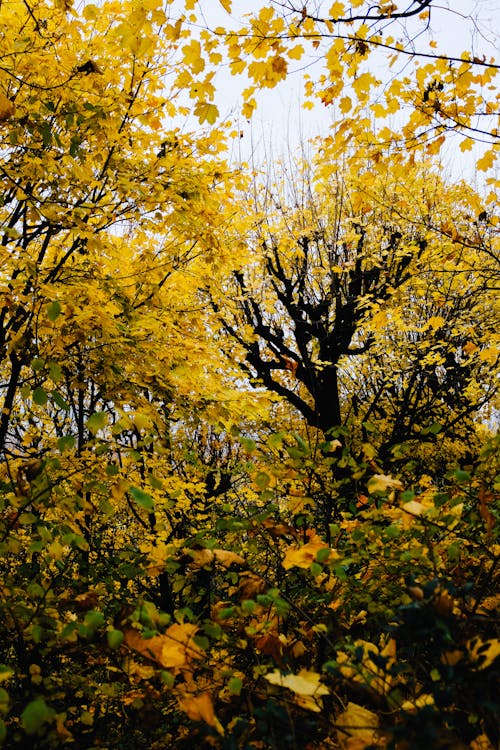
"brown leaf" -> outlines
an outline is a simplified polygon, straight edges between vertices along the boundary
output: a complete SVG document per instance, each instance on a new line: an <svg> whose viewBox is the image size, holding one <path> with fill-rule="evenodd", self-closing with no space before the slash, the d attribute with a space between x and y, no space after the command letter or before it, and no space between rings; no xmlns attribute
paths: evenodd
<svg viewBox="0 0 500 750"><path fill-rule="evenodd" d="M255 648L263 654L270 656L277 663L281 665L283 652L283 643L276 635L270 634L260 636L254 642Z"/></svg>
<svg viewBox="0 0 500 750"><path fill-rule="evenodd" d="M7 120L14 116L15 112L15 104L2 93L4 92L0 92L0 123Z"/></svg>
<svg viewBox="0 0 500 750"><path fill-rule="evenodd" d="M238 588L238 595L240 600L251 599L257 595L263 593L266 589L266 584L264 580L257 575L249 571L247 571L241 575Z"/></svg>

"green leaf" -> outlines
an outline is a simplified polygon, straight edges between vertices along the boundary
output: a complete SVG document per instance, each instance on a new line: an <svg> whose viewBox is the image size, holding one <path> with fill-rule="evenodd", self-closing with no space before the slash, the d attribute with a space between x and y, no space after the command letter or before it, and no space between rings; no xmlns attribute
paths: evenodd
<svg viewBox="0 0 500 750"><path fill-rule="evenodd" d="M93 716L89 711L83 710L80 715L80 722L85 726L93 726L94 720Z"/></svg>
<svg viewBox="0 0 500 750"><path fill-rule="evenodd" d="M442 426L441 424L437 422L433 422L429 427L425 428L422 432L424 433L437 435L442 430Z"/></svg>
<svg viewBox="0 0 500 750"><path fill-rule="evenodd" d="M49 376L54 383L58 383L61 377L62 373L62 369L60 365L55 362L48 362L49 372Z"/></svg>
<svg viewBox="0 0 500 750"><path fill-rule="evenodd" d="M52 301L47 307L47 316L53 323L57 319L61 312L61 304L57 301Z"/></svg>
<svg viewBox="0 0 500 750"><path fill-rule="evenodd" d="M66 534L61 537L61 541L66 545L69 545L83 551L88 551L89 545L86 539L81 535L71 532Z"/></svg>
<svg viewBox="0 0 500 750"><path fill-rule="evenodd" d="M44 406L47 402L48 398L47 394L43 388L38 387L33 390L32 395L33 400L36 405Z"/></svg>
<svg viewBox="0 0 500 750"><path fill-rule="evenodd" d="M25 401L31 398L31 392L32 394L31 387L27 384L23 384L25 385L21 386L20 393L23 400Z"/></svg>
<svg viewBox="0 0 500 750"><path fill-rule="evenodd" d="M322 573L323 571L322 567L318 564L318 563L314 562L310 564L310 571L313 576L316 577Z"/></svg>
<svg viewBox="0 0 500 750"><path fill-rule="evenodd" d="M271 449L272 448L278 449L282 446L284 438L286 437L286 433L280 432L281 433L276 433L269 436L267 443Z"/></svg>
<svg viewBox="0 0 500 750"><path fill-rule="evenodd" d="M36 699L28 704L21 715L21 725L27 734L34 734L41 728L43 724L51 719L55 714L54 710L47 706L47 705L43 699Z"/></svg>
<svg viewBox="0 0 500 750"><path fill-rule="evenodd" d="M62 437L58 439L57 444L58 449L61 453L67 450L72 449L75 445L76 441L75 437L71 435L67 435Z"/></svg>
<svg viewBox="0 0 500 750"><path fill-rule="evenodd" d="M37 372L43 369L45 365L45 360L42 358L34 358L31 363L31 366L34 372Z"/></svg>
<svg viewBox="0 0 500 750"><path fill-rule="evenodd" d="M95 436L97 432L105 427L107 423L107 417L106 413L102 412L97 412L92 414L87 421L87 429Z"/></svg>
<svg viewBox="0 0 500 750"><path fill-rule="evenodd" d="M169 672L164 670L160 671L160 676L162 681L168 688L172 688L175 682L175 676Z"/></svg>
<svg viewBox="0 0 500 750"><path fill-rule="evenodd" d="M329 547L323 547L318 550L316 554L316 560L319 564L320 563L326 562L330 555L331 551Z"/></svg>
<svg viewBox="0 0 500 750"><path fill-rule="evenodd" d="M55 404L67 412L70 408L68 404L59 392L52 390L51 393L52 398Z"/></svg>
<svg viewBox="0 0 500 750"><path fill-rule="evenodd" d="M296 434L294 434L295 439L297 443L298 448L305 454L308 455L310 451L309 452L309 447L307 444L300 435Z"/></svg>
<svg viewBox="0 0 500 750"><path fill-rule="evenodd" d="M119 630L114 629L107 632L107 640L108 644L111 649L117 649L121 644L123 642L124 636L123 632Z"/></svg>
<svg viewBox="0 0 500 750"><path fill-rule="evenodd" d="M237 677L231 677L228 683L229 693L232 695L240 695L243 685L243 683L241 679Z"/></svg>
<svg viewBox="0 0 500 750"><path fill-rule="evenodd" d="M104 624L105 620L103 613L96 611L92 610L87 612L84 618L84 625L88 628L92 630L96 629Z"/></svg>
<svg viewBox="0 0 500 750"><path fill-rule="evenodd" d="M249 438L241 437L240 436L239 441L243 447L244 447L247 452L251 453L255 451L256 445L255 441Z"/></svg>
<svg viewBox="0 0 500 750"><path fill-rule="evenodd" d="M266 489L270 482L270 478L268 474L260 470L256 475L254 479L255 483L259 489L263 490Z"/></svg>
<svg viewBox="0 0 500 750"><path fill-rule="evenodd" d="M300 448L293 446L286 446L286 450L289 456L293 459L298 459L303 458L305 454L304 453Z"/></svg>
<svg viewBox="0 0 500 750"><path fill-rule="evenodd" d="M138 488L134 487L130 487L129 491L132 496L137 504L149 511L154 511L154 502L153 498L149 494Z"/></svg>

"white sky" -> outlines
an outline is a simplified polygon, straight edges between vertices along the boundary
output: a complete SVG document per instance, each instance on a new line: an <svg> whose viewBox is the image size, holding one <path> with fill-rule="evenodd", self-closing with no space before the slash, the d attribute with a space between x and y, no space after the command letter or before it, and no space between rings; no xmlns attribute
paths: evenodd
<svg viewBox="0 0 500 750"><path fill-rule="evenodd" d="M238 115L241 105L241 91L249 84L245 78L230 76L227 66L221 65L216 80L217 102L222 118L233 119L244 136L238 141L236 157L247 161L254 151L259 162L264 156L277 156L317 135L326 135L336 114L335 107L316 106L313 111L302 109L303 72L305 67L312 78L321 74L321 53L317 59L307 57L291 65L287 80L272 90L263 90L257 94L258 107L250 124ZM498 58L500 23L500 3L496 0L441 0L436 4L432 3L430 28L434 39L439 43L435 51L458 57L466 50L479 57ZM261 7L261 3L250 0L233 0L233 12L230 20L217 0L199 0L196 13L202 13L208 26L237 26L244 14ZM473 178L473 165L481 147L463 155L458 149L459 138L454 138L443 154L445 165L456 177ZM369 67L377 76L384 77L387 72L384 68L386 52L382 50L380 55L371 54ZM331 1L305 3L314 11L327 16ZM428 45L429 35L423 33L413 44L418 51L430 51ZM391 34L397 37L404 32L402 25L399 30L392 25ZM200 127L189 120L183 124L188 129ZM391 74L398 70L396 65Z"/></svg>

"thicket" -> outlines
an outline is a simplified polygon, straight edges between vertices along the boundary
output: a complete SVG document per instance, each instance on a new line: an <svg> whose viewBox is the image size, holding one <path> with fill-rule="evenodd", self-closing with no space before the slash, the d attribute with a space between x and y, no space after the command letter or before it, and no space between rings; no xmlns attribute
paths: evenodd
<svg viewBox="0 0 500 750"><path fill-rule="evenodd" d="M379 35L386 22L428 22L432 2L410 3L409 8L335 3L326 15L279 3L264 4L237 29L200 29L190 0L181 14L174 3L136 2L72 5L8 1L0 4L0 395L0 744L6 748L132 748L307 749L498 748L500 641L498 617L500 448L498 424L498 221L492 175L482 191L444 177L436 155L448 131L463 133L462 152L479 136L494 145L494 60L431 53L414 63L415 79L400 73L391 80L383 106L367 64L380 46L401 58L409 48ZM315 86L305 78L307 101L338 102L343 117L312 147L312 159L275 172L277 179L225 161L227 142L241 134L219 118L212 75L223 59L258 85L272 87L286 77L289 64L318 49L326 65ZM184 134L168 118L186 115L186 93L206 133ZM394 103L404 104L406 118L397 133L386 125ZM487 147L477 162L479 171L494 165L494 150ZM243 96L245 118L255 109L253 83Z"/></svg>

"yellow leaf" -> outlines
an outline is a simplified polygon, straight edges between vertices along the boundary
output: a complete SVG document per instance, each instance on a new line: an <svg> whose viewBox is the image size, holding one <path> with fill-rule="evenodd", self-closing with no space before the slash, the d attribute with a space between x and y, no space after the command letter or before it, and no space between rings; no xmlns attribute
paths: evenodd
<svg viewBox="0 0 500 750"><path fill-rule="evenodd" d="M495 161L495 150L491 149L486 151L484 155L479 159L476 164L476 168L480 171L486 171L492 167Z"/></svg>
<svg viewBox="0 0 500 750"><path fill-rule="evenodd" d="M474 143L473 139L469 138L465 138L460 144L459 147L462 152L468 151L472 150Z"/></svg>
<svg viewBox="0 0 500 750"><path fill-rule="evenodd" d="M406 712L416 714L419 709L424 707L428 705L434 705L434 699L432 695L428 694L420 694L416 699L412 700L407 700L402 703L401 708L403 710Z"/></svg>
<svg viewBox="0 0 500 750"><path fill-rule="evenodd" d="M330 7L329 11L329 15L331 19L337 19L345 15L345 8L344 3L340 2L334 2L332 6Z"/></svg>
<svg viewBox="0 0 500 750"><path fill-rule="evenodd" d="M339 651L337 655L337 660L341 674L350 680L366 685L382 695L387 694L393 682L393 678L389 671L391 667L395 662L396 652L396 642L393 638L389 640L381 652L376 645L366 641L360 640L355 641L356 648L362 649L363 654L360 662L352 663L348 654ZM385 668L378 666L376 662L380 653L386 660Z"/></svg>
<svg viewBox="0 0 500 750"><path fill-rule="evenodd" d="M350 97L348 96L344 96L340 101L340 106L339 104L340 111L344 114L345 114L351 110L352 106L352 101Z"/></svg>
<svg viewBox="0 0 500 750"><path fill-rule="evenodd" d="M335 723L337 730L337 736L339 745L342 750L361 750L376 743L378 724L378 718L376 714L369 710L355 703L349 702L345 711L335 718Z"/></svg>
<svg viewBox="0 0 500 750"><path fill-rule="evenodd" d="M194 113L197 117L201 125L205 121L213 125L219 116L219 111L216 105L205 102L198 102L194 110Z"/></svg>
<svg viewBox="0 0 500 750"><path fill-rule="evenodd" d="M383 117L388 113L383 105L379 103L374 103L376 104L371 105L370 109L376 117Z"/></svg>
<svg viewBox="0 0 500 750"><path fill-rule="evenodd" d="M311 563L315 562L317 553L321 549L328 548L328 546L312 529L308 533L310 538L308 542L302 546L293 545L286 550L285 556L282 562L283 567L288 570L293 567L298 567L306 569L310 567Z"/></svg>
<svg viewBox="0 0 500 750"><path fill-rule="evenodd" d="M378 492L384 492L388 489L394 489L403 490L403 485L399 480L395 479L388 475L376 474L367 482L367 487L370 494Z"/></svg>
<svg viewBox="0 0 500 750"><path fill-rule="evenodd" d="M498 346L489 346L481 351L479 354L479 359L492 365L496 365L499 355Z"/></svg>
<svg viewBox="0 0 500 750"><path fill-rule="evenodd" d="M260 21L268 22L273 18L274 14L274 10L270 7L263 7L260 11L258 16Z"/></svg>
<svg viewBox="0 0 500 750"><path fill-rule="evenodd" d="M422 514L425 509L424 505L416 500L412 500L402 505L403 510L404 510L412 515L418 516Z"/></svg>
<svg viewBox="0 0 500 750"><path fill-rule="evenodd" d="M179 698L179 706L182 711L186 713L188 717L194 721L202 721L216 729L219 734L224 735L224 729L215 715L213 704L211 697L206 691L197 695L187 693L181 698Z"/></svg>
<svg viewBox="0 0 500 750"><path fill-rule="evenodd" d="M232 0L219 0L220 3L224 9L227 13L231 13Z"/></svg>
<svg viewBox="0 0 500 750"><path fill-rule="evenodd" d="M475 663L474 665L476 669L481 670L486 668L492 664L500 655L500 640L496 639L492 639L484 641L481 638L477 637L467 643L467 647L470 659Z"/></svg>
<svg viewBox="0 0 500 750"><path fill-rule="evenodd" d="M472 741L470 745L470 750L495 750L495 749L485 734L481 734Z"/></svg>
<svg viewBox="0 0 500 750"><path fill-rule="evenodd" d="M245 560L237 554L228 550L221 549L216 549L212 550L216 560L224 567L229 568L232 564L243 565L245 564Z"/></svg>
<svg viewBox="0 0 500 750"><path fill-rule="evenodd" d="M291 674L283 675L278 668L264 677L271 684L286 688L290 690L296 694L297 698L296 702L304 708L316 712L322 711L322 703L321 696L329 694L329 689L324 685L320 683L320 674L303 669L297 674Z"/></svg>
<svg viewBox="0 0 500 750"><path fill-rule="evenodd" d="M468 355L470 355L474 353L474 352L478 350L478 348L472 341L468 341L463 347L463 352Z"/></svg>
<svg viewBox="0 0 500 750"><path fill-rule="evenodd" d="M201 658L203 651L194 643L193 638L198 628L190 623L180 624L176 623L168 628L165 634L154 636L148 639L144 639L139 631L131 628L125 632L125 642L128 647L161 666L168 669L175 668L189 667L192 660Z"/></svg>
<svg viewBox="0 0 500 750"><path fill-rule="evenodd" d="M444 325L445 321L443 317L441 316L431 316L428 320L426 326L426 327L431 328L434 330L436 330L440 328Z"/></svg>
<svg viewBox="0 0 500 750"><path fill-rule="evenodd" d="M304 51L304 47L301 45L297 45L293 47L287 53L290 58L293 59L300 60L303 55Z"/></svg>

